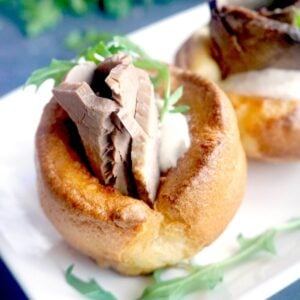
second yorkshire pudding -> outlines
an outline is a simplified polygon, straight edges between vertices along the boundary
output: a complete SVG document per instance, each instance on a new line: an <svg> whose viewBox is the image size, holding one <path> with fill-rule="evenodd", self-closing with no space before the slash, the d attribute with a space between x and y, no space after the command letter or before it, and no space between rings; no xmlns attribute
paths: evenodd
<svg viewBox="0 0 300 300"><path fill-rule="evenodd" d="M185 41L176 54L176 65L202 75L217 82L222 87L233 104L237 115L242 142L248 157L263 160L277 161L300 160L300 103L298 83L300 76L299 67L300 57L300 29L295 26L267 16L262 12L234 6L224 6L220 8L212 9L212 15L209 27L200 28ZM287 7L288 11L278 9L272 12L276 15L289 11L293 12L295 7Z"/></svg>
<svg viewBox="0 0 300 300"><path fill-rule="evenodd" d="M173 89L182 84L184 92L181 102L190 106L188 113L191 147L179 161L176 168L171 168L161 182L153 209L143 201L122 195L114 189L100 184L98 179L94 177L87 166L76 129L63 109L52 99L45 109L36 136L36 160L38 176L38 188L41 204L46 214L57 229L71 245L94 259L102 266L109 266L123 273L133 275L150 272L164 266L176 264L181 260L189 257L208 245L220 235L234 215L244 194L246 175L246 165L245 156L240 141L236 118L230 102L224 94L216 85L190 73L174 69L172 73Z"/></svg>

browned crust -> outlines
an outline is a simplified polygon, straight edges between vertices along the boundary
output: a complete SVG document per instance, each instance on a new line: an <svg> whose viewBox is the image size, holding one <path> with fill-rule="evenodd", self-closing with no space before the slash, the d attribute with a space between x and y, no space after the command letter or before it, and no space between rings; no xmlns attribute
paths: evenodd
<svg viewBox="0 0 300 300"><path fill-rule="evenodd" d="M142 201L124 196L111 188L102 186L90 173L82 157L73 146L75 139L70 137L69 119L60 107L52 100L45 108L36 136L36 161L38 177L38 189L42 207L53 224L69 243L79 250L95 259L101 265L110 266L119 271L131 275L150 272L157 268L174 264L183 259L189 257L214 240L222 232L237 210L244 192L246 177L246 165L244 153L240 143L235 116L231 105L223 93L212 83L190 73L173 70L174 87L182 84L184 88L183 102L190 106L189 121L192 144L189 150L179 162L177 167L169 171L159 190L154 209L152 209Z"/></svg>
<svg viewBox="0 0 300 300"><path fill-rule="evenodd" d="M210 51L208 45L203 45L202 41L202 37L200 33L199 35L199 30L197 30L183 42L177 51L174 58L174 62L176 66L184 70L197 71L192 69L193 62L195 58L196 55L198 55L198 49L203 46L207 51L208 52Z"/></svg>
<svg viewBox="0 0 300 300"><path fill-rule="evenodd" d="M284 100L286 101L261 97L240 95L233 92L228 92L227 94L231 100L237 114L243 143L248 150L248 154L253 158L276 161L281 160L296 160L300 158L300 101Z"/></svg>
<svg viewBox="0 0 300 300"><path fill-rule="evenodd" d="M193 71L191 68L193 62L194 52L197 51L198 46L197 48L196 46L199 38L197 34L193 34L181 45L180 50L176 52L175 57L175 65L178 66L184 70L189 70Z"/></svg>
<svg viewBox="0 0 300 300"><path fill-rule="evenodd" d="M231 91L226 93L233 104L237 115L241 139L245 150L248 157L266 161L281 161L300 160L300 101L283 99L283 100L254 96L241 95ZM208 46L201 44L201 35L195 32L179 49L175 58L175 62L177 66L192 70L196 73L201 74L202 64L210 63L206 60L199 60L197 57L197 49L202 52L207 50L207 55L211 54ZM193 49L192 52L186 49ZM197 60L197 65L194 64Z"/></svg>

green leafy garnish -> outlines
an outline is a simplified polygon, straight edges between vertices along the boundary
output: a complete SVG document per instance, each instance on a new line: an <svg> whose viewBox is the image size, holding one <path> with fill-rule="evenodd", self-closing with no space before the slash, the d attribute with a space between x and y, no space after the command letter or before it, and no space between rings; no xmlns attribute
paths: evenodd
<svg viewBox="0 0 300 300"><path fill-rule="evenodd" d="M89 48L81 53L80 57L84 57L86 61L91 61L97 64L103 59L112 55L108 46L103 42L101 41L95 45L94 46Z"/></svg>
<svg viewBox="0 0 300 300"><path fill-rule="evenodd" d="M155 86L159 86L164 82L164 89L163 100L164 100L162 108L160 112L160 120L162 121L166 113L171 112L173 113L180 112L180 113L189 110L189 107L186 105L184 105L174 108L174 106L179 100L183 94L183 86L178 87L171 95L171 79L170 70L168 66L156 60L149 58L144 58L138 60L134 63L137 67L149 70L154 70L157 72L156 76L152 78L152 81Z"/></svg>
<svg viewBox="0 0 300 300"><path fill-rule="evenodd" d="M223 275L226 270L230 269L239 264L254 257L260 253L265 252L275 254L274 239L278 234L294 230L300 230L300 218L295 218L280 226L267 230L261 234L253 238L246 238L241 235L239 235L237 239L240 247L238 251L230 257L220 262L215 263L203 266L194 266L192 265L190 274L186 276L163 281L161 278L162 269L153 273L154 283L146 288L140 298L140 300L169 299L176 300L182 299L186 295L197 290L206 289L212 289L223 280Z"/></svg>
<svg viewBox="0 0 300 300"><path fill-rule="evenodd" d="M48 67L42 68L35 71L34 71L28 79L25 85L29 85L31 84L36 85L37 88L45 81L48 79L53 79L56 85L60 83L66 74L70 69L76 65L76 63L75 62L60 60L53 59Z"/></svg>
<svg viewBox="0 0 300 300"><path fill-rule="evenodd" d="M21 0L15 1L1 0L0 5L8 7L14 11L14 16L20 19L24 23L24 27L26 34L30 37L35 37L39 35L46 30L55 26L63 17L66 12L70 12L79 15L83 14L90 10L94 10L97 6L97 0Z"/></svg>
<svg viewBox="0 0 300 300"><path fill-rule="evenodd" d="M190 108L189 106L185 105L179 105L181 106L177 106L177 107L170 110L169 112L172 113L183 113L189 110Z"/></svg>
<svg viewBox="0 0 300 300"><path fill-rule="evenodd" d="M63 17L66 13L70 13L78 15L83 15L89 12L93 12L100 9L105 13L115 18L120 18L128 16L130 12L135 5L142 5L140 4L148 5L153 3L170 2L171 0L113 0L49 0L0 0L0 5L5 6L13 10L14 14L13 21L15 21L16 15L19 20L17 20L18 24L20 20L24 22L25 32L30 37L35 37L48 29L55 26Z"/></svg>
<svg viewBox="0 0 300 300"><path fill-rule="evenodd" d="M82 51L87 48L96 45L99 41L103 41L105 44L113 39L113 35L112 35L108 33L100 33L97 31L93 29L89 29L87 30L82 32L78 30L75 30L69 33L65 41L65 44L67 48L73 50Z"/></svg>
<svg viewBox="0 0 300 300"><path fill-rule="evenodd" d="M161 121L167 112L175 113L188 111L189 107L185 105L174 107L174 106L182 96L184 88L180 87L171 94L171 76L169 67L165 64L159 61L150 58L148 54L137 45L127 38L123 36L115 36L111 38L107 35L103 35L104 39L99 41L85 50L73 61L67 61L53 60L49 66L33 72L29 79L27 80L26 85L33 84L38 87L46 80L50 78L54 79L56 85L61 82L68 71L75 65L79 64L79 60L83 58L87 61L90 61L99 64L102 60L115 54L120 51L131 55L133 63L136 67L145 69L153 73L152 78L153 83L157 86L163 87L163 98L164 102L160 114Z"/></svg>
<svg viewBox="0 0 300 300"><path fill-rule="evenodd" d="M107 12L112 16L118 18L122 18L128 15L130 11L132 5L131 0L103 0L103 4Z"/></svg>
<svg viewBox="0 0 300 300"><path fill-rule="evenodd" d="M67 1L63 0L60 0L60 2L65 4L65 9L69 9L73 12L79 15L86 13L88 11L89 7L90 4L95 3L96 5L96 1L84 0L71 0Z"/></svg>
<svg viewBox="0 0 300 300"><path fill-rule="evenodd" d="M173 94L168 97L168 105L170 106L174 106L182 96L183 94L183 89L181 85ZM170 93L169 91L168 94Z"/></svg>
<svg viewBox="0 0 300 300"><path fill-rule="evenodd" d="M177 88L174 92L175 93L170 94L170 87L169 85L166 91L165 98L163 105L163 106L160 112L160 116L161 120L162 120L164 116L167 112L176 113L180 113L185 112L190 109L189 108L187 105L182 105L175 108L174 107L174 106L179 100L182 97L183 93L183 87L181 86ZM167 84L170 85L170 84L171 83Z"/></svg>
<svg viewBox="0 0 300 300"><path fill-rule="evenodd" d="M100 300L116 300L117 298L111 293L106 291L100 286L98 284L94 279L90 279L89 281L84 281L79 278L72 273L73 268L72 264L71 266L69 266L65 273L65 278L69 285L70 285L87 298L89 299Z"/></svg>
<svg viewBox="0 0 300 300"><path fill-rule="evenodd" d="M59 21L62 16L62 12L61 11L54 1L44 0L39 1L33 0L29 0L25 1L21 1L21 18L25 23L25 29L27 34L31 37L37 36L42 32L52 27Z"/></svg>
<svg viewBox="0 0 300 300"><path fill-rule="evenodd" d="M294 24L298 27L300 28L300 9L296 9L295 7L294 12Z"/></svg>

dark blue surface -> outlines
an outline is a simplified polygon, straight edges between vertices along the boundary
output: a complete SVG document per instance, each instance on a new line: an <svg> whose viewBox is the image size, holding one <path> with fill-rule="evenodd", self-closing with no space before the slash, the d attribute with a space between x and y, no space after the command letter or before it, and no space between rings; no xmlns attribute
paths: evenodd
<svg viewBox="0 0 300 300"><path fill-rule="evenodd" d="M24 293L15 280L1 259L0 260L0 299L7 300L5 299L23 300L27 299L27 298Z"/></svg>
<svg viewBox="0 0 300 300"><path fill-rule="evenodd" d="M300 298L300 279L299 280L292 284L288 287L270 298L270 300L299 300ZM299 276L300 277L300 273Z"/></svg>
<svg viewBox="0 0 300 300"><path fill-rule="evenodd" d="M83 18L67 15L58 27L49 31L40 37L32 40L27 39L21 32L19 27L11 21L9 12L2 10L0 13L0 96L21 85L32 71L40 67L47 65L52 58L67 59L73 57L75 54L65 49L64 44L64 40L70 30L93 28L113 33L127 33L158 20L203 2L198 0L174 0L171 4L165 5L156 5L146 8L138 7L134 9L128 19L124 20L115 21L107 17L100 13L93 13ZM0 258L0 299L8 299L21 300L26 299L26 297L3 263ZM300 281L298 281L288 288L272 297L271 300L281 300L285 299L292 300L300 299Z"/></svg>

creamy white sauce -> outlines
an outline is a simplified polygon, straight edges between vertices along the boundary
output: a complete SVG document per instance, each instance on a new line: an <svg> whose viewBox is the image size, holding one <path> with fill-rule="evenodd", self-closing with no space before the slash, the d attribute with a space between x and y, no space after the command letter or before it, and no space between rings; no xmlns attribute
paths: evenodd
<svg viewBox="0 0 300 300"><path fill-rule="evenodd" d="M159 158L159 162L160 170L163 172L167 171L169 168L176 167L178 159L181 158L190 146L190 138L188 125L187 118L183 114L179 113L166 113L160 125L160 137Z"/></svg>
<svg viewBox="0 0 300 300"><path fill-rule="evenodd" d="M272 3L272 0L219 0L218 2L218 6L228 5L237 6L242 6L250 8L255 8L259 7L266 6Z"/></svg>
<svg viewBox="0 0 300 300"><path fill-rule="evenodd" d="M274 98L274 99L291 100L300 100L300 71L292 70L268 69L264 69L264 70L247 72L233 75L227 78L222 84L223 89L228 92L232 91L239 94L252 96L251 95Z"/></svg>

